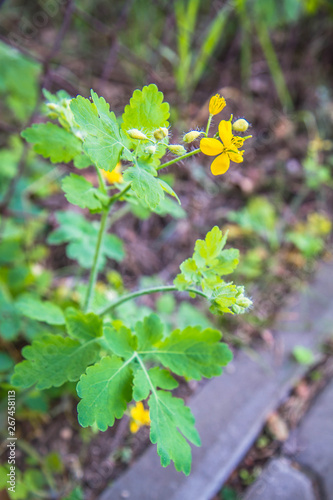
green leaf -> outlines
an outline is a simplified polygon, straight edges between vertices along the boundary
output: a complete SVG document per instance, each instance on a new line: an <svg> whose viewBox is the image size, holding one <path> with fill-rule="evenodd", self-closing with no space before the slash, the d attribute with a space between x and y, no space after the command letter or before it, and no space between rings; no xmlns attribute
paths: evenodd
<svg viewBox="0 0 333 500"><path fill-rule="evenodd" d="M85 314L77 309L72 308L68 308L65 313L66 324L66 328L69 336L80 341L88 341L94 339L103 335L103 321L96 314L92 313Z"/></svg>
<svg viewBox="0 0 333 500"><path fill-rule="evenodd" d="M143 351L149 349L153 345L162 339L163 335L163 324L160 319L156 314L152 314L149 316L144 318L143 322L137 322L135 326L135 331L138 338L138 350Z"/></svg>
<svg viewBox="0 0 333 500"><path fill-rule="evenodd" d="M38 82L41 69L41 65L20 53L9 45L1 42L0 45L0 65L1 69L0 80L0 93L2 102L5 102L16 118L21 121L27 120L33 111L36 105L39 93L39 86Z"/></svg>
<svg viewBox="0 0 333 500"><path fill-rule="evenodd" d="M111 357L105 357L98 363L87 369L86 374L82 375L81 379L77 385L77 392L81 400L78 406L78 415L79 423L84 427L95 425L102 431L113 425L116 418L120 419L126 410L127 404L132 399L132 390L131 386L133 375L128 361L125 362L116 356Z"/></svg>
<svg viewBox="0 0 333 500"><path fill-rule="evenodd" d="M40 154L45 158L49 158L52 163L67 163L74 159L76 156L81 155L82 149L82 142L76 136L62 128L52 123L44 123L34 124L30 127L24 130L21 134L28 142L34 144L33 148L36 153Z"/></svg>
<svg viewBox="0 0 333 500"><path fill-rule="evenodd" d="M162 466L165 467L169 465L171 460L173 460L177 471L181 471L187 475L191 472L191 449L186 439L197 446L201 445L200 438L194 426L195 421L190 409L184 405L183 400L174 397L168 392L158 390L150 397L148 402L150 410L151 427L150 436L152 443L157 444L157 452L161 459Z"/></svg>
<svg viewBox="0 0 333 500"><path fill-rule="evenodd" d="M75 340L58 335L48 334L38 340L33 341L32 345L23 348L22 353L26 360L16 365L14 374L11 380L12 384L24 388L29 387L35 384L37 389L44 389L52 387L59 387L67 381L77 381L88 365L92 364L96 359L99 347L93 344L94 340L83 344Z"/></svg>
<svg viewBox="0 0 333 500"><path fill-rule="evenodd" d="M25 316L29 318L44 322L53 325L63 325L65 322L64 316L62 310L56 305L48 301L42 301L32 296L27 294L22 294L18 299L16 303L17 309Z"/></svg>
<svg viewBox="0 0 333 500"><path fill-rule="evenodd" d="M131 182L131 187L139 199L143 200L148 206L152 210L156 208L164 197L164 191L160 184L160 180L158 179L148 171L141 167L130 167L125 171L123 175L125 182Z"/></svg>
<svg viewBox="0 0 333 500"><path fill-rule="evenodd" d="M62 190L64 191L66 199L71 203L78 206L82 208L88 208L91 210L95 210L102 209L101 201L97 198L99 190L96 188L82 176L72 173L70 175L65 177L62 182Z"/></svg>
<svg viewBox="0 0 333 500"><path fill-rule="evenodd" d="M49 244L56 244L69 243L66 248L66 255L70 258L78 261L83 268L88 269L92 267L99 229L99 224L91 221L87 221L82 214L69 211L65 212L57 212L56 217L61 226L50 234L47 240ZM121 261L125 255L122 241L117 237L107 233L104 238L101 250L99 262L99 270L103 269L106 263L106 257L117 261Z"/></svg>
<svg viewBox="0 0 333 500"><path fill-rule="evenodd" d="M140 401L147 398L151 390L151 386L149 380L156 389L158 387L164 389L171 390L178 387L178 383L167 370L162 369L158 367L155 367L148 370L148 378L146 373L140 368L137 370L133 380L134 387L133 388L133 397L135 401Z"/></svg>
<svg viewBox="0 0 333 500"><path fill-rule="evenodd" d="M211 296L212 305L211 306L210 311L216 314L231 313L242 314L252 305L252 301L244 295L244 286L237 286L231 283L222 283L220 286L216 287L214 291Z"/></svg>
<svg viewBox="0 0 333 500"><path fill-rule="evenodd" d="M10 295L0 288L0 334L3 339L9 341L14 339L18 334L20 330L20 315L17 309L11 300Z"/></svg>
<svg viewBox="0 0 333 500"><path fill-rule="evenodd" d="M162 364L178 375L188 377L192 379L200 380L203 376L208 378L222 374L222 367L228 364L232 359L232 353L226 344L220 342L221 336L221 332L209 328L204 330L199 327L195 327L189 326L182 331L178 330L173 331L170 336L155 345L156 350L155 355Z"/></svg>
<svg viewBox="0 0 333 500"><path fill-rule="evenodd" d="M119 329L107 324L104 328L105 343L109 349L118 356L122 357L126 359L130 358L133 354L137 347L137 339L132 335L131 330L122 325Z"/></svg>
<svg viewBox="0 0 333 500"><path fill-rule="evenodd" d="M217 314L230 313L243 313L252 304L251 300L245 297L244 292L244 288L229 283L225 283L221 276L232 273L237 266L239 253L236 249L223 250L224 246L226 242L227 234L223 235L219 228L216 225L211 231L207 233L205 240L197 240L192 258L185 260L180 266L181 273L177 275L174 281L174 285L180 290L184 290L192 285L199 287L207 294L212 303L211 311Z"/></svg>
<svg viewBox="0 0 333 500"><path fill-rule="evenodd" d="M88 156L95 165L107 171L111 171L116 167L123 149L127 147L127 140L123 133L120 131L118 123L114 113L109 111L109 106L103 97L99 97L95 92L91 91L91 94L93 102L80 96L72 100L70 106L77 124L80 128L84 136L83 149Z"/></svg>
<svg viewBox="0 0 333 500"><path fill-rule="evenodd" d="M161 179L158 180L158 181L164 191L165 191L170 195L176 198L179 204L180 206L181 204L181 203L178 196L177 195L170 185Z"/></svg>
<svg viewBox="0 0 333 500"><path fill-rule="evenodd" d="M169 109L169 104L163 101L164 97L162 92L160 92L155 84L151 84L151 85L143 87L142 91L138 89L134 91L132 98L130 100L130 104L126 106L122 117L123 121L121 126L122 130L126 131L134 128L142 131L147 134L147 133L152 132L160 127L168 127Z"/></svg>

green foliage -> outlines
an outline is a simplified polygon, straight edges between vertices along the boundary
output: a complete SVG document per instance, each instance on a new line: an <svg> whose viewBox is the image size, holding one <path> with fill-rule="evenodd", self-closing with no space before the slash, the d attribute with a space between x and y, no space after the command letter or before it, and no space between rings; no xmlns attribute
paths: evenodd
<svg viewBox="0 0 333 500"><path fill-rule="evenodd" d="M207 295L207 298L212 302L211 311L216 314L231 313L243 313L251 304L251 300L245 297L244 292L244 287L234 285L231 283L225 283L221 276L230 274L234 271L238 263L238 250L232 249L223 250L226 242L227 234L223 235L219 228L216 225L206 236L205 240L197 240L192 258L185 260L180 266L181 273L177 275L174 281L175 286L180 290L184 290L190 286L194 285L201 288Z"/></svg>
<svg viewBox="0 0 333 500"><path fill-rule="evenodd" d="M201 39L198 48L195 46L198 38L196 26L200 17L199 13L200 9L200 0L181 0L174 3L177 32L177 53L172 58L168 57L174 64L174 71L176 80L177 88L185 98L189 98L195 87L203 75L215 50L222 41L221 37L231 10L229 5L222 7L216 14L214 11L214 17L208 24L203 39Z"/></svg>
<svg viewBox="0 0 333 500"><path fill-rule="evenodd" d="M89 341L102 336L103 334L103 328L102 330L103 323L102 319L93 313L85 314L79 310L72 308L68 308L65 313L66 323L66 328L69 336L76 340L83 341Z"/></svg>
<svg viewBox="0 0 333 500"><path fill-rule="evenodd" d="M24 315L29 318L44 322L51 325L63 325L65 321L63 314L60 308L51 302L47 301L42 301L28 294L23 294L25 295L21 295L16 303L18 310Z"/></svg>
<svg viewBox="0 0 333 500"><path fill-rule="evenodd" d="M40 154L45 158L49 158L52 163L59 163L63 162L67 163L79 156L81 156L82 150L82 144L80 140L72 134L64 129L52 123L48 122L48 123L33 124L32 126L24 130L21 135L30 143L34 144L33 148L36 153Z"/></svg>
<svg viewBox="0 0 333 500"><path fill-rule="evenodd" d="M164 197L164 192L162 188L158 179L156 179L156 172L153 168L149 168L146 170L142 165L141 168L137 167L132 167L128 168L124 174L124 180L131 183L131 187L139 199L143 201L150 209L155 209L159 205L161 201Z"/></svg>
<svg viewBox="0 0 333 500"><path fill-rule="evenodd" d="M67 212L57 212L56 217L60 227L53 231L48 238L48 243L55 245L67 243L66 251L68 258L77 260L82 267L88 269L92 267L96 244L98 236L98 228L96 223L87 221L81 214L69 211ZM119 238L108 233L104 238L100 254L98 267L100 271L105 267L107 258L113 259L120 262L124 256L123 244Z"/></svg>
<svg viewBox="0 0 333 500"><path fill-rule="evenodd" d="M127 403L132 399L131 382L133 376L131 368L128 361L126 362L115 356L112 357L106 356L98 363L87 369L86 374L82 376L77 386L78 395L82 398L78 406L78 418L81 425L86 427L95 423L100 430L105 431L108 427L113 425L116 418L120 419L123 415L127 407Z"/></svg>
<svg viewBox="0 0 333 500"><path fill-rule="evenodd" d="M108 202L108 197L95 187L83 177L73 173L69 174L71 175L65 177L62 182L62 188L65 194L66 199L71 203L78 206L82 208L88 208L93 211L100 211L102 208L102 204L101 199L106 198L106 202Z"/></svg>
<svg viewBox="0 0 333 500"><path fill-rule="evenodd" d="M151 85L143 87L142 91L138 89L134 91L133 96L131 97L129 105L126 105L122 118L122 130L125 132L132 129L137 129L142 131L149 137L151 137L153 132L160 127L169 127L168 117L169 119L169 104L163 101L164 97L162 92L160 92L155 84L151 84Z"/></svg>
<svg viewBox="0 0 333 500"><path fill-rule="evenodd" d="M255 198L251 198L247 206L243 209L236 212L230 211L228 215L229 220L235 222L245 230L249 232L249 234L254 233L261 237L268 242L273 249L276 249L278 244L278 237L276 229L277 223L277 217L275 208L265 197L256 197Z"/></svg>
<svg viewBox="0 0 333 500"><path fill-rule="evenodd" d="M325 238L331 231L332 225L330 220L325 215L314 212L309 214L306 223L301 222L296 225L293 230L286 233L286 240L294 244L303 255L308 259L315 257L323 251L325 244Z"/></svg>
<svg viewBox="0 0 333 500"><path fill-rule="evenodd" d="M28 119L35 107L37 102L38 90L38 77L41 69L39 64L24 56L16 50L0 41L0 65L1 69L0 80L0 91L1 99L11 111L16 119L20 121L24 121Z"/></svg>
<svg viewBox="0 0 333 500"><path fill-rule="evenodd" d="M188 475L191 469L191 450L187 440L197 446L201 445L200 438L194 426L194 418L189 408L185 406L183 400L174 397L168 392L154 389L149 401L151 424L151 429L150 436L152 443L157 444L157 451L161 459L162 466L167 467L173 459L176 470Z"/></svg>
<svg viewBox="0 0 333 500"><path fill-rule="evenodd" d="M12 378L12 382L15 386L25 388L36 384L36 388L41 389L61 386L67 381L77 381L87 366L93 363L96 359L98 348L93 344L94 339L87 342L81 343L68 337L65 338L60 335L48 334L40 339L33 341L32 345L23 348L22 353L26 360L16 365L14 374Z"/></svg>
<svg viewBox="0 0 333 500"><path fill-rule="evenodd" d="M169 372L156 366L149 369L146 365L146 361L153 360L178 375L196 379L219 375L226 364L231 361L232 355L227 346L220 342L221 333L217 330L192 327L174 331L167 337L163 336L163 325L158 317L154 314L137 323L133 332L118 322L105 325L102 332L102 321L92 313L86 315L74 309L68 309L65 314L67 332L72 338L52 334L46 335L23 349L23 355L27 359L17 365L12 380L13 385L24 388L36 384L37 388L57 387L66 382L81 379L77 385L77 391L81 400L78 406L78 416L81 426L96 425L102 432L114 424L115 418L121 418L133 397L137 402L149 397L149 405L151 412L151 441L156 444L162 465L166 467L173 459L176 469L188 474L190 470L191 454L187 440L200 446L200 439L194 427L194 419L189 409L185 407L183 401L173 397L169 391L177 387L178 383ZM97 359L99 351L101 359L91 366ZM106 350L109 354L103 356Z"/></svg>
<svg viewBox="0 0 333 500"><path fill-rule="evenodd" d="M132 157L127 149L127 141L124 135L119 128L118 122L114 113L110 111L109 106L103 97L98 97L96 93L91 90L92 101L79 96L71 101L71 109L74 115L74 119L80 130L83 136L83 149L92 162L98 167L111 172L116 166L120 158L120 156L124 148L128 151L130 159Z"/></svg>
<svg viewBox="0 0 333 500"><path fill-rule="evenodd" d="M11 384L22 389L35 386L29 401L24 402L26 411L48 411L48 400L39 397L38 389L52 389L78 381L76 388L79 397L78 416L80 425L104 431L125 414L132 399L138 403L146 399L150 409L151 441L156 445L163 467L173 460L176 470L189 474L191 466L191 443L200 446L200 439L194 425L194 417L182 400L173 396L172 391L179 385L175 376L198 380L220 375L233 356L227 345L221 342L221 333L193 306L184 304L175 312L175 301L157 305L166 324L148 307L138 307L127 300L150 292L145 290L117 298L116 292L123 293L122 281L111 276L108 284L95 289L98 273L104 270L108 258L120 261L124 258L123 242L108 232L108 213L120 204L120 211L113 214L112 223L130 210L145 218L153 211L162 215L186 216L169 177L159 178L160 169L184 158L180 156L161 165L161 160L169 146L169 104L163 101L164 95L152 84L134 92L121 118L117 119L104 99L91 90L91 100L80 96L72 99L63 90L54 95L45 90L47 118L58 121L35 124L23 131L22 136L33 145L33 151L55 163L73 162L78 169L93 165L98 173L98 187L83 176L72 173L62 180L62 189L68 202L93 213L102 212L100 222L88 220L83 213L69 211L55 213L58 227L49 234L47 242L52 245L66 244L66 257L76 260L83 269L90 269L90 275L64 291L64 287L53 290L46 278L37 279L22 258L21 239L28 238L32 248L35 234L22 236L26 229L7 226L0 252L0 313L0 318L5 326L7 338L13 338L24 328L34 340L22 349L24 360L16 365ZM209 300L212 312L242 313L252 302L244 296L244 288L224 281L221 276L232 274L238 263L238 250L225 248L226 236L215 226L204 239L196 242L193 256L185 261L175 282L180 291L188 288ZM17 141L7 153L9 159L8 178L16 174L10 164L19 161L23 145ZM122 175L110 178L98 169L112 172L120 160ZM42 249L34 248L35 259L45 256ZM48 461L56 470L59 464L53 456ZM11 359L4 357L5 365L11 367ZM176 287L166 286L167 291L177 291ZM211 38L206 48L215 44ZM12 287L6 286L9 277Z"/></svg>

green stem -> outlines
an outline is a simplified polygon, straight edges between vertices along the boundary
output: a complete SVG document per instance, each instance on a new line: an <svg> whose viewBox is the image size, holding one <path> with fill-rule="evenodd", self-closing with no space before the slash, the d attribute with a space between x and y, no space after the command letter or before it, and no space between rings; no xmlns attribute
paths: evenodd
<svg viewBox="0 0 333 500"><path fill-rule="evenodd" d="M210 113L208 120L206 129L205 134L207 138L209 131L213 115L211 114Z"/></svg>
<svg viewBox="0 0 333 500"><path fill-rule="evenodd" d="M101 311L99 314L101 316L111 311L123 303L141 296L160 292L179 291L173 284L169 286L161 286L148 289L139 290L139 291L131 293L121 297ZM207 299L209 297L205 293L201 291L194 288L189 287L183 291L191 292L201 296Z"/></svg>
<svg viewBox="0 0 333 500"><path fill-rule="evenodd" d="M100 168L96 167L96 171L98 176L99 182L99 187L101 191L105 194L107 194L107 190L105 182L102 174Z"/></svg>
<svg viewBox="0 0 333 500"><path fill-rule="evenodd" d="M110 200L109 205L110 207L117 201L127 193L131 187L131 183L129 183L123 190L116 194L111 197Z"/></svg>
<svg viewBox="0 0 333 500"><path fill-rule="evenodd" d="M138 354L139 353L135 353L136 358L138 361L143 371L150 386L152 393L158 402L158 397L154 386L152 383L151 379L145 365L144 364L141 358Z"/></svg>
<svg viewBox="0 0 333 500"><path fill-rule="evenodd" d="M106 224L108 216L109 210L105 208L102 214L98 236L92 268L90 274L86 296L84 306L84 311L88 312L90 307L93 295L93 291L96 283L98 272L98 267L100 255L101 250L105 232L106 230Z"/></svg>
<svg viewBox="0 0 333 500"><path fill-rule="evenodd" d="M113 204L121 198L131 187L131 183L129 183L124 189L110 198L109 203L107 208L105 208L102 214L96 247L94 256L93 265L90 274L86 296L84 306L84 311L88 313L90 307L93 295L94 288L97 280L99 259L103 241L106 230L106 224L109 212ZM98 174L101 188L103 191L103 185L106 193L106 190L104 180L101 175L98 168L97 170Z"/></svg>
<svg viewBox="0 0 333 500"><path fill-rule="evenodd" d="M201 151L200 148L197 148L197 149L178 157L157 167L157 170L167 167L175 163L185 159L194 155L200 152Z"/></svg>

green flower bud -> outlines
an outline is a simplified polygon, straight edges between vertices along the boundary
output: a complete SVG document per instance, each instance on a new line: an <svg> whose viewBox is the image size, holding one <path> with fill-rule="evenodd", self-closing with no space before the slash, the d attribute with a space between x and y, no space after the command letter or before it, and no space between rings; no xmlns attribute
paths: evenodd
<svg viewBox="0 0 333 500"><path fill-rule="evenodd" d="M148 140L148 137L142 132L137 129L131 129L127 131L127 133L132 139L143 140Z"/></svg>
<svg viewBox="0 0 333 500"><path fill-rule="evenodd" d="M54 103L47 103L46 105L49 109L53 111L57 109L58 109L58 105Z"/></svg>
<svg viewBox="0 0 333 500"><path fill-rule="evenodd" d="M151 145L149 146L144 150L149 154L152 155L156 152L156 148L157 149L155 145Z"/></svg>
<svg viewBox="0 0 333 500"><path fill-rule="evenodd" d="M203 132L201 132L193 130L187 133L183 136L183 142L187 143L191 143L195 141Z"/></svg>
<svg viewBox="0 0 333 500"><path fill-rule="evenodd" d="M177 156L181 156L185 154L186 153L186 149L181 145L177 144L175 145L169 145L168 148L171 153L177 155Z"/></svg>
<svg viewBox="0 0 333 500"><path fill-rule="evenodd" d="M234 130L237 132L244 132L248 129L250 125L249 124L245 119L242 118L235 121L232 126L233 130Z"/></svg>
<svg viewBox="0 0 333 500"><path fill-rule="evenodd" d="M156 129L153 133L155 139L157 140L161 140L167 137L168 137L169 132L167 128L163 127L159 127L161 128Z"/></svg>

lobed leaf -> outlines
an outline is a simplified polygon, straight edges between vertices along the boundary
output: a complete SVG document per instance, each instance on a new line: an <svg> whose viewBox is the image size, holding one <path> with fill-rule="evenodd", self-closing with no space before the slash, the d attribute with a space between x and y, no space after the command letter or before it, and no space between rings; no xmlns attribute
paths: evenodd
<svg viewBox="0 0 333 500"><path fill-rule="evenodd" d="M147 170L141 167L135 166L137 167L129 167L124 173L124 180L131 183L131 188L135 193L139 199L143 200L148 206L152 210L156 208L164 197L164 190L161 185L161 181L156 178L156 172L153 170L154 175Z"/></svg>
<svg viewBox="0 0 333 500"><path fill-rule="evenodd" d="M42 301L28 294L22 294L18 299L16 303L17 309L25 316L29 318L44 322L53 325L63 325L65 322L64 316L62 310L56 305L48 301Z"/></svg>
<svg viewBox="0 0 333 500"><path fill-rule="evenodd" d="M15 366L15 371L11 381L13 385L24 388L29 387L35 384L37 389L43 389L60 386L67 381L77 381L88 365L95 361L99 350L98 346L93 344L92 341L81 344L77 341L70 338L64 338L59 335L48 334L39 340L35 340L31 345L23 348L22 353L26 359Z"/></svg>
<svg viewBox="0 0 333 500"><path fill-rule="evenodd" d="M161 459L162 466L165 467L169 465L171 460L173 460L176 470L181 471L188 476L191 469L191 449L187 441L189 441L197 446L201 445L200 438L197 431L194 426L195 421L190 409L184 405L183 400L174 397L168 392L159 390L150 396L148 403L150 410L151 427L150 434L150 438L153 444L157 444L157 452Z"/></svg>
<svg viewBox="0 0 333 500"><path fill-rule="evenodd" d="M68 211L66 212L57 212L56 217L60 226L50 234L47 240L49 244L55 244L68 243L66 250L66 255L70 258L78 261L80 265L86 269L90 269L92 267L95 251L98 235L98 225L94 222L86 220L83 215L75 212ZM99 270L103 269L106 263L106 257L120 262L124 256L124 249L122 241L114 235L106 234L103 241L99 261Z"/></svg>
<svg viewBox="0 0 333 500"><path fill-rule="evenodd" d="M143 130L145 133L152 132L160 127L168 127L169 109L169 104L163 101L164 97L162 92L160 92L155 84L151 84L151 85L143 87L142 91L138 89L134 91L132 98L130 100L130 104L125 106L124 112L122 116L123 121L121 127L125 132L131 129Z"/></svg>
<svg viewBox="0 0 333 500"><path fill-rule="evenodd" d="M133 376L129 362L125 362L121 359L115 356L111 357L107 356L93 366L88 368L85 374L82 375L77 385L77 392L81 400L78 406L78 415L79 423L84 427L95 425L102 431L113 425L116 418L120 419L126 410L127 404L132 399L132 390L131 385Z"/></svg>
<svg viewBox="0 0 333 500"><path fill-rule="evenodd" d="M94 91L91 91L92 102L88 99L78 96L74 99L72 99L70 107L74 115L74 119L84 135L83 146L84 151L96 166L107 171L112 171L116 166L120 158L122 152L127 146L127 139L121 131L114 113L110 111L109 106L103 97L99 97Z"/></svg>
<svg viewBox="0 0 333 500"><path fill-rule="evenodd" d="M103 320L93 313L84 314L82 311L72 308L67 308L65 314L66 326L67 332L69 336L80 341L87 341L103 336Z"/></svg>
<svg viewBox="0 0 333 500"><path fill-rule="evenodd" d="M156 350L155 355L158 360L165 366L178 375L194 379L199 380L203 377L211 377L220 375L222 372L222 367L228 364L232 359L232 353L226 344L220 342L221 334L218 330L214 330L209 328L203 330L199 327L194 327L190 326L182 330L174 330L169 337L155 345Z"/></svg>
<svg viewBox="0 0 333 500"><path fill-rule="evenodd" d="M36 153L40 154L45 158L49 158L52 163L67 163L76 158L81 156L82 150L82 144L81 140L68 131L50 122L46 123L34 124L30 127L24 130L21 134L28 142L34 144L33 148Z"/></svg>
<svg viewBox="0 0 333 500"><path fill-rule="evenodd" d="M64 191L66 199L71 203L78 206L82 208L88 208L91 210L95 210L102 209L102 203L98 198L98 194L99 190L96 188L82 176L72 173L70 175L65 177L62 182L62 190Z"/></svg>

